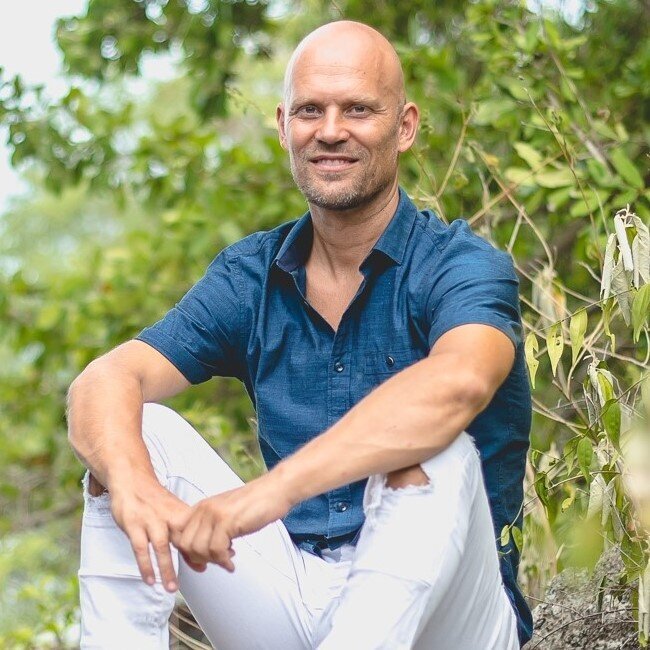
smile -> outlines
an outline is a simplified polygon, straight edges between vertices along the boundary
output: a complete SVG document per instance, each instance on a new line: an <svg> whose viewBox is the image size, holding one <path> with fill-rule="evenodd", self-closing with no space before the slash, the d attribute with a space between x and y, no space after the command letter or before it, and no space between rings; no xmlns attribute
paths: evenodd
<svg viewBox="0 0 650 650"><path fill-rule="evenodd" d="M318 169L326 171L339 171L347 169L353 166L358 161L341 158L323 158L309 161Z"/></svg>

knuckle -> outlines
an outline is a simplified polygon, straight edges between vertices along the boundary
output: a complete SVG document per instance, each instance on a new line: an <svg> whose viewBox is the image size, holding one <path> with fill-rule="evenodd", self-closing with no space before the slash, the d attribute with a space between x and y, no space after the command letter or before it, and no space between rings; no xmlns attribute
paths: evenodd
<svg viewBox="0 0 650 650"><path fill-rule="evenodd" d="M136 555L141 556L148 556L148 550L147 545L140 542L137 542L132 544L133 551L134 551Z"/></svg>

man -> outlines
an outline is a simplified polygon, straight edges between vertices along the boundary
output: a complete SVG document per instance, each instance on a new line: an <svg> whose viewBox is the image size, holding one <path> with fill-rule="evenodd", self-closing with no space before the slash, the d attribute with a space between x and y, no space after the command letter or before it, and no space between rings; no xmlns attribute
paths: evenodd
<svg viewBox="0 0 650 650"><path fill-rule="evenodd" d="M398 185L398 158L415 140L419 117L417 105L405 100L402 70L394 49L378 32L362 24L342 20L316 29L301 42L287 66L284 97L276 112L280 142L289 153L293 175L310 208L301 219L246 238L218 254L203 277L162 320L94 362L73 382L69 397L70 441L87 468L81 555L82 647L162 648L167 642L167 622L178 587L215 648L263 648L512 650L531 634L530 614L515 583L518 556L514 547L506 549L500 571L494 530L519 520L530 417L530 398L521 342L517 282L510 258L470 232L464 221L445 226L431 211L419 212ZM216 375L233 376L244 382L258 413L260 447L270 472L244 485L183 418L153 403ZM481 454L492 513L489 508L472 434Z"/></svg>

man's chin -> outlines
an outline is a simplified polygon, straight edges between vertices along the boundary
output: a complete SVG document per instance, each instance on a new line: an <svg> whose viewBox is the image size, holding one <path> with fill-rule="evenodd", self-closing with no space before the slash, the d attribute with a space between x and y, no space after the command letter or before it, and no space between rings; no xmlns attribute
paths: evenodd
<svg viewBox="0 0 650 650"><path fill-rule="evenodd" d="M365 204L364 197L350 196L325 197L320 195L313 195L311 196L306 196L308 203L313 206L332 211L345 211L357 208Z"/></svg>
<svg viewBox="0 0 650 650"><path fill-rule="evenodd" d="M357 208L363 205L368 199L367 193L357 187L351 187L347 184L334 180L324 187L322 186L309 185L300 189L309 204L323 209L334 210L347 210Z"/></svg>

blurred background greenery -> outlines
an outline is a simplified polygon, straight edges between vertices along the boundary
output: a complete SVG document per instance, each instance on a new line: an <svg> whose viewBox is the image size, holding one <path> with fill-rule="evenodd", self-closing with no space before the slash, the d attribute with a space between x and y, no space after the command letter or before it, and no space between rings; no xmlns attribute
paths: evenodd
<svg viewBox="0 0 650 650"><path fill-rule="evenodd" d="M0 69L0 124L5 130L13 167L20 172L30 191L6 203L0 226L0 648L74 648L78 632L76 579L82 469L66 444L65 390L87 363L161 317L198 278L220 249L249 233L299 216L307 207L291 180L287 158L277 142L274 119L284 66L293 47L311 28L344 17L377 26L396 46L404 65L408 96L420 105L423 119L416 147L402 158L401 181L419 206L434 208L443 219L466 218L477 232L513 255L519 272L528 364L534 386L535 410L527 475L524 529L505 528L498 543L504 553L516 545L523 549L520 581L533 606L544 600L549 581L567 566L592 566L606 549L619 548L624 563L614 581L629 589L640 644L648 638L650 595L647 465L626 461L626 442L636 430L634 459L643 458L649 432L642 416L650 398L648 377L650 293L648 155L650 104L650 4L640 0L592 0L573 4L484 0L466 2L322 0L89 0L82 14L57 20L56 39L63 56L66 91L60 99ZM255 437L254 411L236 380L215 379L170 400L247 480L264 471ZM158 63L172 71L163 81L146 76Z"/></svg>

